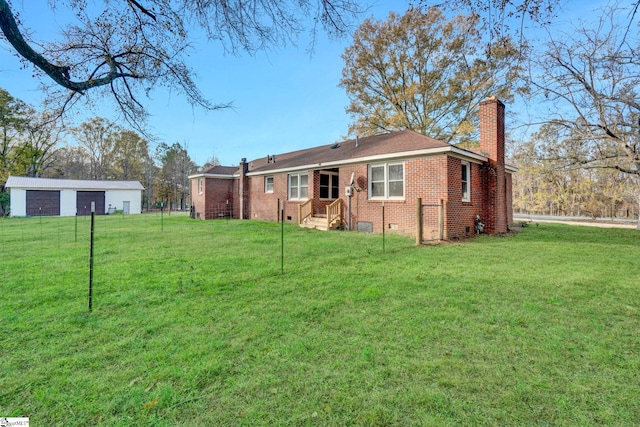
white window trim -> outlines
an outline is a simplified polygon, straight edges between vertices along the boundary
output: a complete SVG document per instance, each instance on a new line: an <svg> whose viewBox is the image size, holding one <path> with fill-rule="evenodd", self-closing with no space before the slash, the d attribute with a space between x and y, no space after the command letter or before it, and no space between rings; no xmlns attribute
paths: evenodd
<svg viewBox="0 0 640 427"><path fill-rule="evenodd" d="M401 162L391 162L368 164L368 188L369 200L405 200L406 178L405 164L402 160ZM403 192L402 196L389 196L389 167L397 165L402 165L403 183ZM375 167L379 167L384 165L384 196L375 196L377 197L372 196L372 175L371 170Z"/></svg>
<svg viewBox="0 0 640 427"><path fill-rule="evenodd" d="M264 192L267 193L273 193L274 191L274 176L270 175L272 176L265 176L264 181ZM271 181L271 188L269 191L268 187L268 184L269 178Z"/></svg>
<svg viewBox="0 0 640 427"><path fill-rule="evenodd" d="M320 175L325 175L330 176L329 181L329 194L331 197L332 191L332 180L331 176L338 176L340 175L336 172L324 171L320 171ZM339 182L337 187L338 191L338 197L336 198L328 197L330 198L321 198L320 196L319 200L327 201L331 200L335 200L340 197L339 196Z"/></svg>
<svg viewBox="0 0 640 427"><path fill-rule="evenodd" d="M461 164L463 168L466 167L467 171L467 175L466 173L467 178L466 183L467 188L466 195L464 194L463 187L462 172L461 175L461 189L462 195L461 193L462 199L460 199L464 202L470 202L471 200L471 168L470 163L466 161L462 161Z"/></svg>
<svg viewBox="0 0 640 427"><path fill-rule="evenodd" d="M309 180L308 175L309 177L308 171L303 171L305 172L293 173L288 175L288 200L303 201L308 200L309 186ZM298 192L298 197L291 197L291 179L294 175L298 177L298 186L297 184ZM300 184L301 180L300 177L307 175L307 197L300 197L300 190L302 187Z"/></svg>

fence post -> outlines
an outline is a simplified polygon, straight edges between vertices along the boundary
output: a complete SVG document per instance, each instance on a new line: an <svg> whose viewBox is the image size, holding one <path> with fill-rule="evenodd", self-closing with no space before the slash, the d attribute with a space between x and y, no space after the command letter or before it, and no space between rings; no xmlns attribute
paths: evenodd
<svg viewBox="0 0 640 427"><path fill-rule="evenodd" d="M385 204L383 200L382 202L382 247L383 253L385 250Z"/></svg>
<svg viewBox="0 0 640 427"><path fill-rule="evenodd" d="M281 214L282 218L281 225L281 274L285 273L284 272L284 199L281 204Z"/></svg>
<svg viewBox="0 0 640 427"><path fill-rule="evenodd" d="M88 304L89 312L93 311L92 310L92 293L93 277L94 255L94 230L95 208L95 202L91 202L91 212L90 235L90 260L89 283L89 297Z"/></svg>
<svg viewBox="0 0 640 427"><path fill-rule="evenodd" d="M439 230L440 240L444 240L444 221L445 211L444 206L445 208L445 203L443 199L440 199L439 216Z"/></svg>
<svg viewBox="0 0 640 427"><path fill-rule="evenodd" d="M416 245L421 245L423 238L423 226L422 203L422 199L417 197L416 206Z"/></svg>

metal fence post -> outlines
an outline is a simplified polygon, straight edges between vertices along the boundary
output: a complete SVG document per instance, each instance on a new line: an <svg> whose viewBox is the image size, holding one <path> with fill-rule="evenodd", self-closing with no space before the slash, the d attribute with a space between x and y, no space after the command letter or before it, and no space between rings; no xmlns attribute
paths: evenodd
<svg viewBox="0 0 640 427"><path fill-rule="evenodd" d="M91 202L91 213L90 236L90 260L89 283L89 311L92 312L92 291L93 277L94 255L94 228L95 206L95 202Z"/></svg>
<svg viewBox="0 0 640 427"><path fill-rule="evenodd" d="M416 245L421 245L423 238L423 226L422 203L422 199L417 197L416 206Z"/></svg>

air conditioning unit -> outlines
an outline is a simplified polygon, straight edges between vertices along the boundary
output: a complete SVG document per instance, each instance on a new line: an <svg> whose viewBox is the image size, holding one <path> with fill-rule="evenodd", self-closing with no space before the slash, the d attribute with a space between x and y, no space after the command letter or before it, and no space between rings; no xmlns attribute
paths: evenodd
<svg viewBox="0 0 640 427"><path fill-rule="evenodd" d="M346 187L345 188L345 195L351 197L353 193L353 187L349 186L348 186Z"/></svg>

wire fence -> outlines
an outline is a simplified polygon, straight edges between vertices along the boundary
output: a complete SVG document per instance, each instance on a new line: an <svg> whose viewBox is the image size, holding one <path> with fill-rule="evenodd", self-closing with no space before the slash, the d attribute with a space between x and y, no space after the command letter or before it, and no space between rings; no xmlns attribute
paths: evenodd
<svg viewBox="0 0 640 427"><path fill-rule="evenodd" d="M307 230L289 221L285 223L233 220L223 217L215 220L201 221L189 218L189 213L160 211L135 215L115 214L94 216L93 288L97 290L98 300L107 293L114 298L130 298L131 293L122 291L131 288L160 286L170 290L167 297L178 294L182 285L211 280L242 283L302 268L310 259L319 265L331 265L331 261L323 262L322 256L333 257L333 251L323 251L337 244L344 245L348 253L360 251L367 255L385 251L385 235L363 233L370 236L365 244L355 244L353 239L335 239L341 232L319 232L311 240ZM54 305L59 298L89 300L90 267L91 215L63 216L41 216L24 217L0 217L0 245L2 252L0 263L0 275L5 295L11 295L9 305L15 309L34 302L20 298L36 288L43 290L37 303L49 302Z"/></svg>
<svg viewBox="0 0 640 427"><path fill-rule="evenodd" d="M49 216L42 215L27 217L0 217L0 246L2 250L0 265L0 278L10 286L40 286L56 280L66 282L71 286L81 283L88 283L91 215L80 215L71 217ZM109 270L110 280L118 276L118 271L122 272L121 278L126 277L128 248L134 244L147 246L149 251L160 245L169 251L170 256L182 256L180 247L173 244L185 236L193 236L188 221L171 221L188 215L183 213L155 212L150 214L132 215L96 215L94 219L96 247L95 256L98 269ZM175 245L175 251L170 250Z"/></svg>

